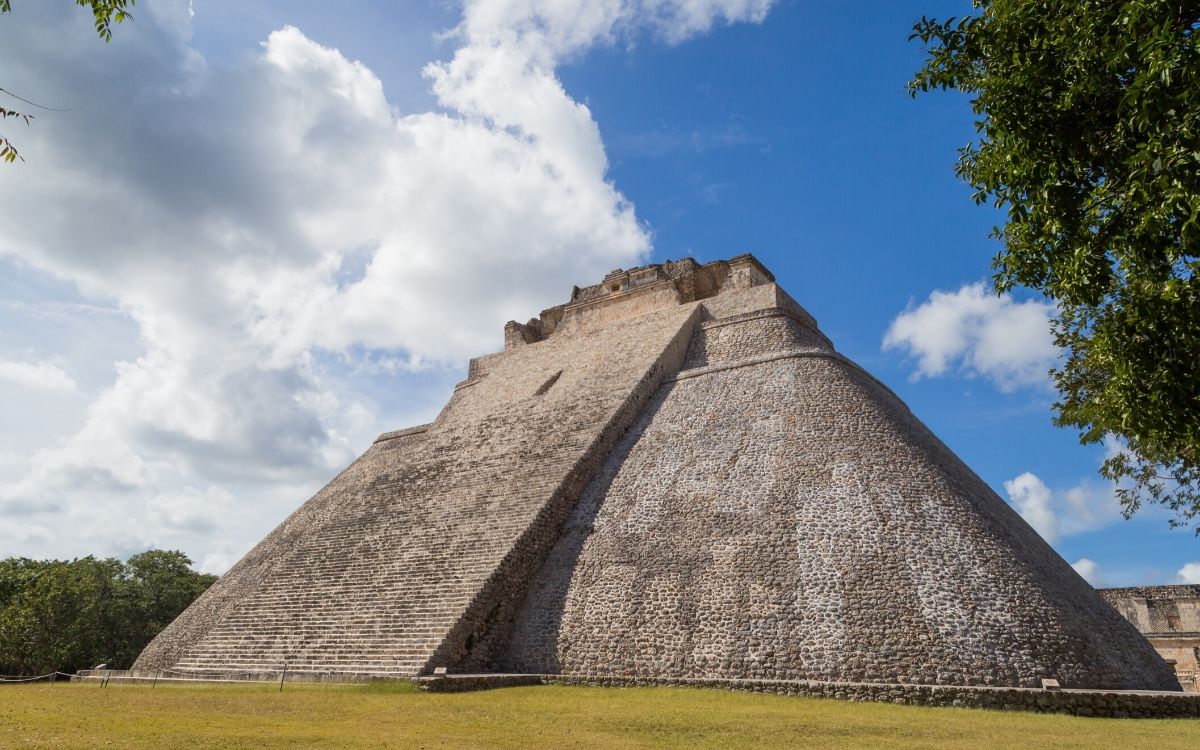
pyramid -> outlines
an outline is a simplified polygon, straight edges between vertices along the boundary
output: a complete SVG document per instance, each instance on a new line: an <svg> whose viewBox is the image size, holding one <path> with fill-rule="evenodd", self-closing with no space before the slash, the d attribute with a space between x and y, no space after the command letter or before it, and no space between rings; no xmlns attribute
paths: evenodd
<svg viewBox="0 0 1200 750"><path fill-rule="evenodd" d="M417 676L434 670L635 677L800 680L957 685L1035 686L1052 677L1066 687L1180 689L1172 671L1150 645L884 385L835 350L813 320L751 255L701 265L689 259L614 272L527 323L507 323L504 351L476 358L435 422L381 435L365 453L270 533L145 649L133 669L331 675Z"/></svg>

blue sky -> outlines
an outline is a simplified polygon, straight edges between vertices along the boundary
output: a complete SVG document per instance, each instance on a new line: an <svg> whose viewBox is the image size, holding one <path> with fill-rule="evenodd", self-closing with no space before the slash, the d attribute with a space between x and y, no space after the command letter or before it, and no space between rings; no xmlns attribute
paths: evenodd
<svg viewBox="0 0 1200 750"><path fill-rule="evenodd" d="M943 93L912 101L902 89L922 54L906 36L917 17L963 14L967 2L841 3L755 0L610 0L577 6L535 0L316 3L147 0L107 47L88 36L85 17L59 0L21 3L0 24L0 85L72 110L40 114L31 128L4 126L27 160L0 172L0 200L14 212L0 229L0 405L10 417L0 441L0 555L128 554L151 545L182 548L208 569L220 572L382 431L427 420L441 407L470 357L498 347L504 320L527 318L613 267L691 255L705 261L753 251L840 348L892 387L945 442L1048 537L1063 556L1097 584L1171 583L1200 572L1200 542L1153 510L1123 522L1096 468L1106 452L1052 426L1045 323L1050 308L1028 294L999 300L983 289L996 247L987 235L1000 216L974 204L953 171L956 149L972 137L971 114L963 98Z"/></svg>

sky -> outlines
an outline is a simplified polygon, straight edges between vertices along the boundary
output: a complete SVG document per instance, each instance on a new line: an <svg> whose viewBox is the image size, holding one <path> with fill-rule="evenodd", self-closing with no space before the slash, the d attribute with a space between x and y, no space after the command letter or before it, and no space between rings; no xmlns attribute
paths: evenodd
<svg viewBox="0 0 1200 750"><path fill-rule="evenodd" d="M995 209L976 206L954 171L956 149L973 138L972 115L964 97L941 93L912 100L903 89L923 54L907 37L917 18L968 13L966 1L824 3L810 0L434 0L430 2L253 0L142 0L106 46L71 0L18 0L0 22L0 87L57 111L35 108L0 94L0 105L34 113L32 123L2 123L23 158L0 173L0 557L127 556L151 547L182 549L205 571L220 573L384 432L432 420L465 373L467 358L501 349L504 321L528 319L611 270L688 256L704 262L752 251L844 353L889 385L928 426L1095 586L1200 582L1200 540L1151 507L1126 520L1097 467L1116 445L1082 446L1074 433L1052 426L1050 303L1026 291L998 298L989 288Z"/></svg>

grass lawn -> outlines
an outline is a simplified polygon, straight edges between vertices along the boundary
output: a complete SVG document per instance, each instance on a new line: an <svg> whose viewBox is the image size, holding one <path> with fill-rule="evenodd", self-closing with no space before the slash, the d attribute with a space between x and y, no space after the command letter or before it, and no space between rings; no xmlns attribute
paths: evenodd
<svg viewBox="0 0 1200 750"><path fill-rule="evenodd" d="M611 689L553 686L511 688L463 694L425 694L404 683L350 686L288 685L282 694L266 685L148 685L44 684L0 687L0 748L48 747L180 748L290 748L294 747L411 748L472 747L523 748L882 748L1155 748L1200 748L1200 720L1117 720L945 708L925 708L676 688Z"/></svg>

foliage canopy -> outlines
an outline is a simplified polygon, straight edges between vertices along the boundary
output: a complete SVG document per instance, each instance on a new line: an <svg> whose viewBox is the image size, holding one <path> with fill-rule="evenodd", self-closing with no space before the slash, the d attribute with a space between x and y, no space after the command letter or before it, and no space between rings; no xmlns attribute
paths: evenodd
<svg viewBox="0 0 1200 750"><path fill-rule="evenodd" d="M91 556L71 561L38 561L22 558L0 560L0 674L45 674L58 670L71 672L106 662L114 668L128 668L146 644L216 580L215 576L197 573L190 568L191 560L181 552L154 550L135 555L124 563L115 559L98 560Z"/></svg>
<svg viewBox="0 0 1200 750"><path fill-rule="evenodd" d="M1200 0L974 0L976 15L942 21L922 17L912 36L925 44L928 57L909 85L910 94L949 89L969 94L978 137L960 150L956 172L972 186L977 203L991 202L1006 211L1007 222L993 231L1003 245L994 260L996 291L1003 292L1022 286L1042 292L1059 305L1052 331L1064 357L1052 374L1058 390L1055 424L1079 429L1082 443L1095 443L1115 434L1127 448L1106 460L1100 473L1114 481L1127 518L1146 502L1162 504L1172 511L1172 525L1193 525L1200 535L1200 230Z"/></svg>

